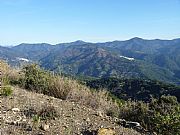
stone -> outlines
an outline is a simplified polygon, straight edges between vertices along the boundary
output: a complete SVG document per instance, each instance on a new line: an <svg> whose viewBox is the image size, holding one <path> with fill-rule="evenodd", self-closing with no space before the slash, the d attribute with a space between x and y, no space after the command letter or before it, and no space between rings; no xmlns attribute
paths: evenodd
<svg viewBox="0 0 180 135"><path fill-rule="evenodd" d="M90 119L88 118L85 120L88 122L90 122Z"/></svg>
<svg viewBox="0 0 180 135"><path fill-rule="evenodd" d="M26 131L32 131L32 128L29 124L26 128Z"/></svg>
<svg viewBox="0 0 180 135"><path fill-rule="evenodd" d="M12 111L15 112L19 112L21 110L18 108L12 108Z"/></svg>
<svg viewBox="0 0 180 135"><path fill-rule="evenodd" d="M126 127L131 127L129 128L137 127L141 127L140 123L136 122L126 121Z"/></svg>
<svg viewBox="0 0 180 135"><path fill-rule="evenodd" d="M42 130L47 131L49 130L50 126L47 124L42 124L41 127Z"/></svg>
<svg viewBox="0 0 180 135"><path fill-rule="evenodd" d="M113 129L109 128L100 128L98 131L97 135L115 135L115 131Z"/></svg>
<svg viewBox="0 0 180 135"><path fill-rule="evenodd" d="M115 122L119 121L119 118L114 117L113 119Z"/></svg>
<svg viewBox="0 0 180 135"><path fill-rule="evenodd" d="M98 116L103 117L103 113L101 111L97 111L96 114Z"/></svg>

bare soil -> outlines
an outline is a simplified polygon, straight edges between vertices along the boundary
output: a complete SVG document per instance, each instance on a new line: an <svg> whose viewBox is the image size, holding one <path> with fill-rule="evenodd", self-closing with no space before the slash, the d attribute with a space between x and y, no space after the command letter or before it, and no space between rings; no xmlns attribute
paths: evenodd
<svg viewBox="0 0 180 135"><path fill-rule="evenodd" d="M17 87L13 87L13 94L8 97L0 97L0 135L91 135L96 134L96 131L101 128L110 128L114 130L117 135L139 135L141 134L132 129L125 128L117 124L113 118L106 116L99 111L92 108L86 107L77 103L71 102L64 100L59 99L41 94L34 93ZM52 112L55 111L49 119L48 115L46 119L47 114ZM40 114L45 115L45 119L36 116Z"/></svg>

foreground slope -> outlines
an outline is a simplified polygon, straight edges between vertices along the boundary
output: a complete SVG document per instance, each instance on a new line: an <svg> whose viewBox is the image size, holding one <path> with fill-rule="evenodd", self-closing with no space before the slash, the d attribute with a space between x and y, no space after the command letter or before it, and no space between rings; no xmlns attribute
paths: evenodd
<svg viewBox="0 0 180 135"><path fill-rule="evenodd" d="M104 115L99 114L98 111L91 109L73 102L66 101L64 100L58 99L40 94L29 92L25 90L15 87L13 87L13 92L12 96L8 97L0 97L0 117L1 121L0 130L0 134L7 135L11 134L12 135L22 134L25 135L29 134L34 135L52 135L59 134L68 135L83 134L81 135L93 134L93 131L96 131L102 127L107 128L111 128L115 131L117 135L140 135L136 131L121 127L121 126L117 125L113 119ZM37 119L35 114L44 110L42 114L47 117L47 113L52 111L57 112L52 119L46 118L42 120Z"/></svg>

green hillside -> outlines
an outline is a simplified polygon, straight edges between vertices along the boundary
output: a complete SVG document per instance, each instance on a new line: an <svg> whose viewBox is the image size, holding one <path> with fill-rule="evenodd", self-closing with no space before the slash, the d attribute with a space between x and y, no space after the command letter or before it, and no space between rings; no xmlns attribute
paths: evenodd
<svg viewBox="0 0 180 135"><path fill-rule="evenodd" d="M22 58L27 59L30 63L35 62L45 69L59 73L67 74L75 76L78 75L82 76L97 77L107 77L130 78L140 78L153 79L162 81L170 83L180 84L180 39L168 40L161 40L157 39L153 40L147 40L136 37L132 39L124 41L117 41L101 43L90 43L79 41L68 43L63 43L55 45L45 44L46 43L38 44L22 44L10 48L4 47L0 47L0 58L7 60L11 65L16 65L13 63L21 63L18 58Z"/></svg>
<svg viewBox="0 0 180 135"><path fill-rule="evenodd" d="M103 79L88 80L86 81L86 85L92 88L97 89L106 89L112 93L114 95L121 99L128 100L128 99L137 100L142 100L148 102L150 101L152 97L157 98L161 97L163 95L167 95L176 96L179 102L180 100L180 87L172 84L169 84L153 80L139 79L126 79L108 78L101 78Z"/></svg>

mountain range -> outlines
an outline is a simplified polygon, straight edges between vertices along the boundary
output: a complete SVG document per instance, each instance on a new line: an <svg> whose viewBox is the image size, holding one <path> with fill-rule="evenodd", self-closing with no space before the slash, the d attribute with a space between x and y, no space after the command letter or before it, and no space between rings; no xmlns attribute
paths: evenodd
<svg viewBox="0 0 180 135"><path fill-rule="evenodd" d="M154 39L156 40L148 40L136 37L125 41L117 41L101 43L92 43L81 41L77 41L69 43L64 43L53 45L44 43L38 44L28 44L24 43L16 46L10 47L6 47L0 46L0 59L3 59L9 62L11 65L16 66L23 63L36 62L42 67L48 70L77 76L86 76L98 78L107 77L130 78L145 78L158 80L167 82L171 83L180 84L180 39L166 40Z"/></svg>

